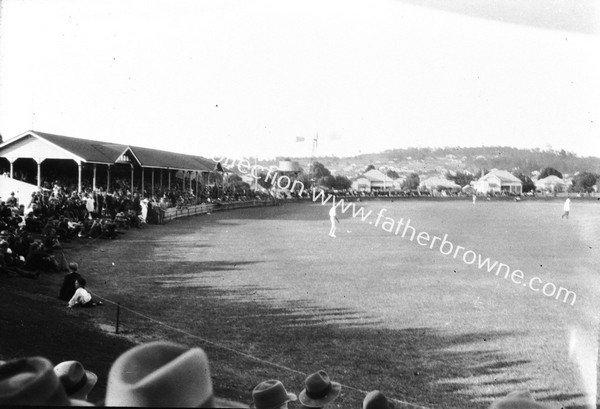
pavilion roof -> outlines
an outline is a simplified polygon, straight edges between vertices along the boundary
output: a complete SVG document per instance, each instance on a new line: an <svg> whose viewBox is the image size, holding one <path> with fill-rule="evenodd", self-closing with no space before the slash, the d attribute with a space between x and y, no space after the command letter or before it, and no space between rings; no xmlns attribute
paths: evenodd
<svg viewBox="0 0 600 409"><path fill-rule="evenodd" d="M0 145L0 153L3 148L24 139L33 137L44 140L80 158L85 162L107 164L113 164L124 154L130 154L137 162L142 167L166 168L183 170L212 171L216 164L212 161L201 156L178 153L130 145L92 140L72 137L31 130L11 139Z"/></svg>

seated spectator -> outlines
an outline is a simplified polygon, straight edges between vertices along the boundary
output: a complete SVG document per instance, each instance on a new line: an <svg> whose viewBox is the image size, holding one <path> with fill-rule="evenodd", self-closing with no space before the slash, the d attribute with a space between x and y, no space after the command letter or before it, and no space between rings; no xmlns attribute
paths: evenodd
<svg viewBox="0 0 600 409"><path fill-rule="evenodd" d="M96 384L98 379L96 375L92 372L84 369L83 365L77 361L72 360L62 362L54 367L54 372L64 388L67 395L70 399L75 399L87 401L87 396Z"/></svg>
<svg viewBox="0 0 600 409"><path fill-rule="evenodd" d="M387 398L382 392L376 390L368 393L363 401L363 409L393 409L394 406Z"/></svg>
<svg viewBox="0 0 600 409"><path fill-rule="evenodd" d="M90 228L90 231L88 237L95 238L99 238L102 234L102 224L100 219L94 219Z"/></svg>
<svg viewBox="0 0 600 409"><path fill-rule="evenodd" d="M188 407L213 408L241 408L248 407L239 403L216 398L213 394L213 390L208 359L204 351L199 348L189 348L175 343L160 341L155 341L136 346L122 354L112 365L108 376L105 406Z"/></svg>
<svg viewBox="0 0 600 409"><path fill-rule="evenodd" d="M526 390L521 390L517 391L514 391L510 393L505 397L499 399L492 403L489 409L550 409L553 407L551 406L544 405L535 401L532 396L530 392Z"/></svg>
<svg viewBox="0 0 600 409"><path fill-rule="evenodd" d="M13 260L13 253L11 249L9 247L9 242L2 238L0 238L0 266L1 268L10 267L14 265Z"/></svg>
<svg viewBox="0 0 600 409"><path fill-rule="evenodd" d="M297 400L297 396L292 393L288 393L282 383L277 380L269 380L262 382L255 387L252 393L253 401L249 408L256 409L288 409L288 402Z"/></svg>
<svg viewBox="0 0 600 409"><path fill-rule="evenodd" d="M15 196L15 192L11 192L10 197L6 199L6 205L11 208L16 207L18 207L18 200Z"/></svg>
<svg viewBox="0 0 600 409"><path fill-rule="evenodd" d="M118 231L117 230L117 226L115 222L114 222L110 219L104 219L101 224L102 232L102 237L108 239L115 239L117 236Z"/></svg>
<svg viewBox="0 0 600 409"><path fill-rule="evenodd" d="M91 294L85 289L86 281L84 278L79 278L75 280L75 292L73 296L68 303L68 308L72 308L76 306L81 307L86 307L86 308L94 306Z"/></svg>
<svg viewBox="0 0 600 409"><path fill-rule="evenodd" d="M66 393L54 371L52 363L43 357L32 357L9 361L0 366L0 406L93 406L85 401L69 399Z"/></svg>
<svg viewBox="0 0 600 409"><path fill-rule="evenodd" d="M324 370L321 370L308 376L305 381L305 388L300 393L298 397L301 404L306 408L322 408L326 405L334 401L341 393L341 384L335 382L331 382L329 376Z"/></svg>
<svg viewBox="0 0 600 409"><path fill-rule="evenodd" d="M39 240L35 240L30 246L28 254L26 257L25 268L30 271L59 272L59 267L58 263L52 255L44 249L42 242Z"/></svg>
<svg viewBox="0 0 600 409"><path fill-rule="evenodd" d="M66 301L71 300L74 295L76 290L75 282L79 279L83 277L77 272L78 268L78 264L74 262L70 262L68 266L70 272L64 276L63 282L59 291L59 299Z"/></svg>

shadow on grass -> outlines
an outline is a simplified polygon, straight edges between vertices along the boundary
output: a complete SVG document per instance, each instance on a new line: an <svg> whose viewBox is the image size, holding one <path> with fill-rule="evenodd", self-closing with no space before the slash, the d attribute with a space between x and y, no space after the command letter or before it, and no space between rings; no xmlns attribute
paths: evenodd
<svg viewBox="0 0 600 409"><path fill-rule="evenodd" d="M522 335L514 332L486 331L458 335L434 328L388 329L377 316L346 308L325 308L306 301L283 301L275 297L257 298L256 294L278 290L249 285L221 288L201 284L200 272L225 273L256 262L239 260L184 263L175 263L176 270L164 274L158 269L132 274L123 271L120 276L111 276L103 290L108 298L152 318L150 320L126 310L121 311L121 337L95 329L94 321L114 323L116 306L109 304L97 309L69 311L54 297L63 275L42 277L38 280L2 279L0 283L0 359L37 355L45 356L55 363L69 359L78 359L99 376L99 382L90 395L92 402L103 398L108 372L113 361L136 341L164 339L204 348L211 359L214 385L218 395L244 402L250 402L252 388L262 380L274 378L281 379L290 391L297 393L302 389L305 375L325 368L333 380L344 384L344 392L332 407L361 407L364 391L378 389L395 399L433 408L485 409L490 402L506 393L476 394L470 391L481 384L477 378L513 372L529 361L513 359L503 352L475 347L484 339L491 341ZM530 380L524 379L501 379L486 384L495 390L513 390ZM578 400L582 394L559 394L555 391L547 400ZM570 409L584 409L584 406L571 406ZM101 273L93 273L97 282Z"/></svg>
<svg viewBox="0 0 600 409"><path fill-rule="evenodd" d="M90 309L70 310L66 308L66 302L56 299L57 289L51 278L61 278L63 275L43 276L36 280L17 278L12 279L0 274L0 359L6 360L34 356L41 356L47 358L54 364L68 360L77 360L98 376L98 382L89 394L89 401L96 402L103 399L109 370L114 360L124 351L132 347L134 343L125 338L112 336L98 331L86 317L100 311L101 307Z"/></svg>
<svg viewBox="0 0 600 409"><path fill-rule="evenodd" d="M256 291L264 292L270 289L250 286L231 287L226 290L209 286L180 285L180 277L168 277L164 281L173 280L173 286L162 284L164 300L177 297L180 306L155 313L154 318L174 324L183 332L164 329L160 336L205 348L213 363L216 392L249 403L253 387L262 380L274 378L281 380L294 393L301 391L305 375L325 368L332 378L346 386L337 407L360 407L366 391L379 389L395 399L433 408L487 408L490 403L474 401L483 397L492 400L506 393L473 396L468 393L476 377L501 374L528 363L524 360L514 360L497 350L474 350L472 345L484 339L491 341L520 334L499 331L479 332L457 335L431 328L387 329L382 326L382 320L373 315L345 308L323 308L304 301L275 302L264 298L256 299ZM512 390L530 379L499 379L492 384L498 390ZM151 326L129 322L130 331L148 331ZM127 322L135 317L124 317Z"/></svg>

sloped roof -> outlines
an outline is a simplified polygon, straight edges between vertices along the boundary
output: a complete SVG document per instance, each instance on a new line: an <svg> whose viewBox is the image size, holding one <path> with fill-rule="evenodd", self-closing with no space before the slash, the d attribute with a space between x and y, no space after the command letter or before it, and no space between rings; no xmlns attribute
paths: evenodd
<svg viewBox="0 0 600 409"><path fill-rule="evenodd" d="M116 144L112 144L104 142L76 138L35 131L30 131L16 138L24 137L31 135L40 137L84 159L89 162L107 163L114 163L123 152L127 149L127 145Z"/></svg>
<svg viewBox="0 0 600 409"><path fill-rule="evenodd" d="M383 182L387 181L391 182L393 179L389 177L388 177L380 171L375 169L372 169L367 172L366 172L361 176L366 178L372 182Z"/></svg>
<svg viewBox="0 0 600 409"><path fill-rule="evenodd" d="M542 179L539 179L538 182L551 184L556 185L564 185L566 182L562 179L555 175L549 175Z"/></svg>
<svg viewBox="0 0 600 409"><path fill-rule="evenodd" d="M555 175L550 175L542 179L540 179L535 183L536 185L541 184L548 186L549 185L563 185L567 183L562 179Z"/></svg>
<svg viewBox="0 0 600 409"><path fill-rule="evenodd" d="M432 187L439 188L445 188L458 189L462 187L450 180L444 178L438 177L431 177L421 181L420 185L426 186L432 188Z"/></svg>
<svg viewBox="0 0 600 409"><path fill-rule="evenodd" d="M34 137L41 138L63 149L76 155L85 161L91 163L114 164L123 153L129 152L135 157L141 166L145 167L166 168L186 170L212 171L215 165L213 161L199 156L183 154L135 146L84 139L65 136L36 131L29 131L3 143L1 147L7 146L27 137Z"/></svg>
<svg viewBox="0 0 600 409"><path fill-rule="evenodd" d="M487 174L480 178L479 180L487 180L487 179L492 176L496 176L499 180L500 178L501 183L517 183L522 184L521 180L507 171L503 170L499 170L494 168L494 169L490 170Z"/></svg>

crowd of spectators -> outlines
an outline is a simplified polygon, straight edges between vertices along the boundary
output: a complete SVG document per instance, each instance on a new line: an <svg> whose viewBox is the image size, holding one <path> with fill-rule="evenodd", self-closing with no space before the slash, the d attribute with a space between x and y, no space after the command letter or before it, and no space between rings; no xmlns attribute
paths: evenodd
<svg viewBox="0 0 600 409"><path fill-rule="evenodd" d="M0 198L0 271L35 278L42 272L55 272L66 269L56 251L61 248L61 243L83 238L101 239L115 239L127 229L141 227L146 223L160 223L162 219L161 214L170 207L180 207L203 203L223 202L256 198L250 191L233 191L216 187L200 187L198 194L175 187L170 190L147 186L144 192L132 191L126 179L115 179L109 192L102 187L95 189L88 185L84 185L80 193L74 180L63 179L51 181L43 181L40 189L29 198L26 203L20 203L14 193L5 198ZM153 196L148 194L148 190L157 192Z"/></svg>

